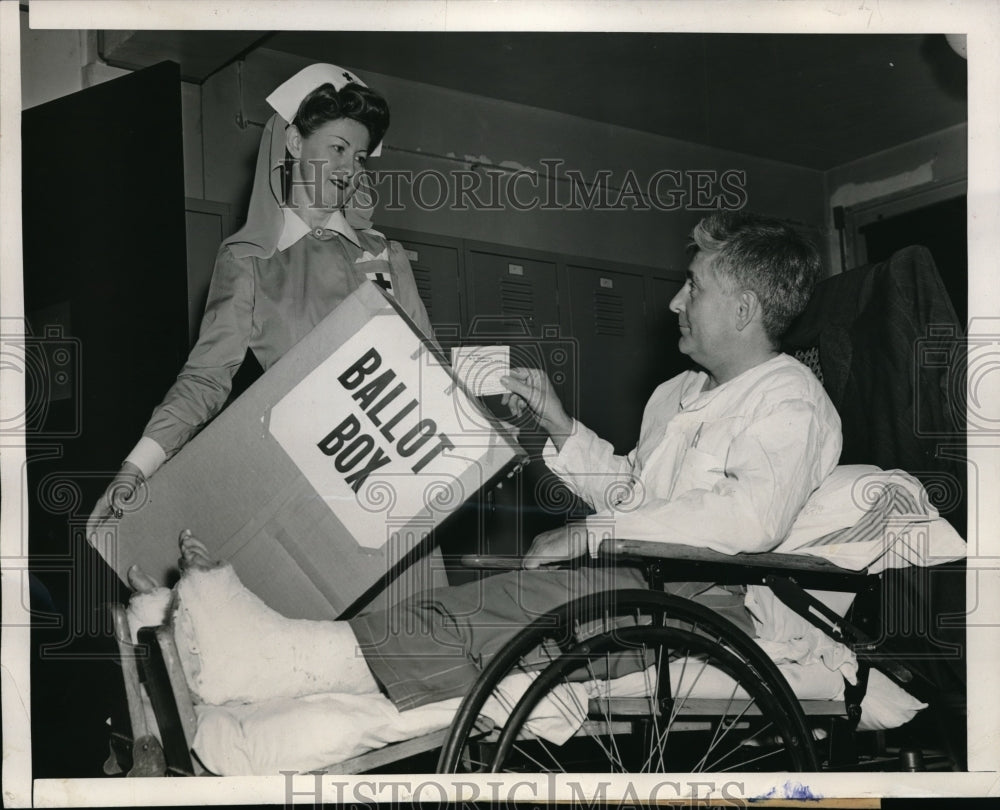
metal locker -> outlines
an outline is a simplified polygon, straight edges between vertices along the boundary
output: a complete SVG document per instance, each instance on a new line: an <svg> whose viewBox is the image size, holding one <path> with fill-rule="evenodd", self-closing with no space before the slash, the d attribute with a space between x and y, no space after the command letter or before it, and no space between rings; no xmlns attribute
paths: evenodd
<svg viewBox="0 0 1000 810"><path fill-rule="evenodd" d="M570 264L567 268L567 279L571 332L579 347L580 363L578 419L616 446L617 453L630 452L637 442L644 398L647 394L645 376L646 357L650 350L644 311L644 277L636 273Z"/></svg>
<svg viewBox="0 0 1000 810"><path fill-rule="evenodd" d="M386 235L400 242L409 260L420 297L425 307L436 334L445 338L444 343L448 343L446 336L459 333L463 322L460 280L460 252L458 246L451 244L443 237L440 242L434 238L419 237L403 232L386 230Z"/></svg>

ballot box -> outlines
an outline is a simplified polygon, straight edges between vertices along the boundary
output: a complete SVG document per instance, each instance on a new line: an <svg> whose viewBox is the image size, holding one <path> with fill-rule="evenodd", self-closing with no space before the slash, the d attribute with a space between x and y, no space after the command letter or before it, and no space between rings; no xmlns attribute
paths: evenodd
<svg viewBox="0 0 1000 810"><path fill-rule="evenodd" d="M441 555L433 551L432 531L472 496L524 460L524 454L505 428L458 382L446 361L403 313L393 298L371 283L364 284L154 475L119 520L105 522L93 543L122 579L134 563L166 583L177 576L178 532L187 527L207 545L213 557L231 562L244 584L267 604L291 618L326 619L384 606L417 591L446 584Z"/></svg>

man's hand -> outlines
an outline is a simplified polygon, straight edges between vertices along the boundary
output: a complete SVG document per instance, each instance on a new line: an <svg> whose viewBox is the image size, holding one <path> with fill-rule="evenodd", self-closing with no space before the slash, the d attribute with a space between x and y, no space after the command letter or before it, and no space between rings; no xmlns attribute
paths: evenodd
<svg viewBox="0 0 1000 810"><path fill-rule="evenodd" d="M566 413L547 376L537 369L513 368L508 374L500 378L502 383L511 392L503 395L502 403L507 406L515 417L520 417L527 411L533 414L542 428L548 433L559 448L572 429L573 421Z"/></svg>
<svg viewBox="0 0 1000 810"><path fill-rule="evenodd" d="M535 537L531 547L521 562L525 569L534 569L544 564L575 559L588 551L587 529L585 524L572 524L541 533Z"/></svg>

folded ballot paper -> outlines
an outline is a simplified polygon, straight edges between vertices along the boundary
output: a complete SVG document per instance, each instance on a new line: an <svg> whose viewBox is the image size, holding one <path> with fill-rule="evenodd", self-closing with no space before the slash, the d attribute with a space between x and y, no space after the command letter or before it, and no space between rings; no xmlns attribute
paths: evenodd
<svg viewBox="0 0 1000 810"><path fill-rule="evenodd" d="M462 382L469 393L477 397L506 394L508 390L501 382L501 377L508 375L510 370L510 350L508 346L468 346L451 348L451 363L454 374Z"/></svg>
<svg viewBox="0 0 1000 810"><path fill-rule="evenodd" d="M450 367L395 303L375 285L366 282L150 479L146 494L121 520L105 523L96 546L122 578L134 562L167 582L176 566L178 532L189 527L217 558L229 560L246 586L274 608L291 617L320 619L387 604L414 592L446 582L440 556L428 555L432 530L479 490L523 460L524 453L505 428L475 400L474 386L490 384L494 369L466 391L457 381Z"/></svg>

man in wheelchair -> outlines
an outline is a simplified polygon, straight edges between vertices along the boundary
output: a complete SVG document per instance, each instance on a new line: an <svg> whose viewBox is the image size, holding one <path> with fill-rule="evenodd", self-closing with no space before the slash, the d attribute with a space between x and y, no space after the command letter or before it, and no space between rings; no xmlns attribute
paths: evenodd
<svg viewBox="0 0 1000 810"><path fill-rule="evenodd" d="M181 577L170 616L184 674L194 696L209 705L331 692L362 696L383 692L400 712L466 696L441 767L455 768L473 721L501 675L527 661L534 674L553 660L537 653L549 643L579 655L581 672L562 673L581 723L589 715L573 681L640 674L638 694L653 695L644 738L661 741L659 761L640 751L638 769L663 769L687 754L656 731L665 721L713 712L731 720L710 721L706 753L685 764L695 770L730 767L772 755L714 754L718 738L740 739L732 750L783 739L778 769L810 769L816 766L802 713L783 678L753 641L768 605L746 599L746 589L723 582L657 582L669 595L650 595L645 570L633 564L594 564L598 549L623 540L710 550L726 555L772 551L797 531L802 508L835 468L842 448L840 418L813 372L778 349L781 335L805 307L821 268L816 250L785 224L747 214L719 213L703 219L693 231L694 252L685 284L669 305L679 319L680 347L698 366L660 385L646 404L638 445L628 456L615 456L612 446L567 414L543 374L533 369L511 370L506 401L515 416L530 412L550 437L543 459L595 511L589 518L537 536L518 570L410 597L389 609L331 623L290 620L278 615L243 587L230 566L218 564L190 532L181 534ZM631 611L632 630L602 635L601 648L578 648L549 623L595 621L612 611L619 618ZM683 679L690 660L711 661L715 704L696 701ZM612 729L634 710L606 698L603 728ZM151 592L156 585L134 569L129 578L138 592ZM747 722L754 715L777 720L760 726ZM670 669L668 683L648 673ZM608 605L608 594L621 595L620 604ZM508 741L524 736L517 724Z"/></svg>
<svg viewBox="0 0 1000 810"><path fill-rule="evenodd" d="M522 563L526 569L595 553L603 540L616 538L673 542L730 552L769 551L784 538L809 495L835 467L841 450L840 419L821 384L807 368L778 350L781 335L806 304L821 268L818 252L787 225L745 214L721 213L706 218L693 230L694 252L685 284L669 305L679 318L680 348L701 368L683 373L658 387L646 406L637 447L627 457L616 456L611 445L567 415L544 375L536 370L514 370L506 380L511 408L517 416L530 409L552 441L545 454L547 464L597 511L586 520L538 535ZM578 567L571 570L506 574L402 603L391 618L377 613L350 621L369 665L394 702L402 708L464 693L483 665L522 625L574 597L615 588L646 587L641 573L633 568ZM667 589L705 602L754 634L740 594L710 585L670 584ZM385 629L402 620L413 632L388 634ZM464 661L441 655L442 648L465 651Z"/></svg>
<svg viewBox="0 0 1000 810"><path fill-rule="evenodd" d="M595 554L602 541L617 538L672 542L733 553L773 549L787 534L803 504L835 466L841 449L840 419L820 383L806 367L778 350L781 335L805 306L821 271L817 250L785 224L747 214L721 213L703 219L693 231L694 252L685 283L669 305L679 318L680 348L699 366L660 385L646 406L638 446L627 456L616 456L611 445L567 415L543 373L529 369L513 370L507 379L509 407L518 416L529 410L551 437L545 462L596 510L590 518L537 536L523 562L525 572L511 572L408 599L387 613L367 614L342 624L341 648L323 666L348 669L366 689L372 676L401 710L464 693L493 655L526 623L576 596L613 589L647 587L637 568L581 565L568 570L538 569L544 564ZM671 583L666 589L702 601L753 635L753 626L739 591L706 583ZM184 632L247 648L252 621L239 634L210 632L204 627ZM207 568L207 555L190 536L182 538L186 568ZM220 611L180 611L177 615L221 622ZM273 638L264 644L270 661L278 660ZM138 573L134 581L143 589L150 584ZM362 650L367 667L358 667L357 650Z"/></svg>

